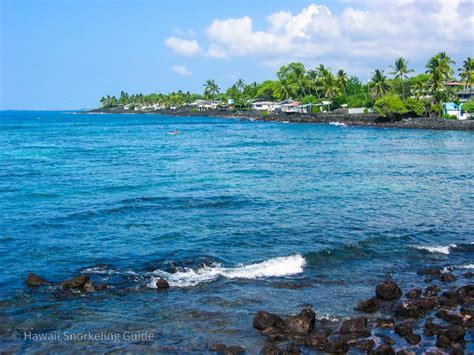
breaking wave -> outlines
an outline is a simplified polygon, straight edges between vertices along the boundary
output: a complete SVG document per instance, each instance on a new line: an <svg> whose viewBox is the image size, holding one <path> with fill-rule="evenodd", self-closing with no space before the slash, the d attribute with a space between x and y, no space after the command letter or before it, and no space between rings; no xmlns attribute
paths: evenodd
<svg viewBox="0 0 474 355"><path fill-rule="evenodd" d="M182 271L171 273L158 269L150 273L151 278L148 284L149 288L156 288L156 283L157 279L162 278L166 279L171 286L178 287L191 287L203 283L211 282L216 280L220 277L231 279L252 279L268 277L280 277L293 275L302 273L306 262L303 256L299 254L289 256L273 258L262 262L246 265L242 265L235 267L227 268L218 263L215 263L209 266L204 266L196 270L190 268L186 268Z"/></svg>
<svg viewBox="0 0 474 355"><path fill-rule="evenodd" d="M430 252L431 253L435 253L449 255L452 249L457 247L457 245L455 244L451 244L447 246L415 246L416 249L425 250Z"/></svg>

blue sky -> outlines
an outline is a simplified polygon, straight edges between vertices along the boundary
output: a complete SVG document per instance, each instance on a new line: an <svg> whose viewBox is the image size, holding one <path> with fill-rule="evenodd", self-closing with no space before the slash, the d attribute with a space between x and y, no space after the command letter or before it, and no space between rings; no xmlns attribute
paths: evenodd
<svg viewBox="0 0 474 355"><path fill-rule="evenodd" d="M278 66L294 60L302 61L309 69L321 63L334 69L342 68L365 81L373 68L387 68L398 54L407 57L414 68L421 71L430 55L445 49L457 62L456 69L466 57L474 52L474 6L472 1L450 0L417 1L413 0L368 1L303 1L297 0L275 1L254 0L232 1L82 0L0 0L1 31L0 44L0 109L75 109L96 107L101 95L117 95L123 90L133 93L168 92L179 89L201 92L203 81L213 77L223 89L242 77L246 81L260 81L273 78Z"/></svg>

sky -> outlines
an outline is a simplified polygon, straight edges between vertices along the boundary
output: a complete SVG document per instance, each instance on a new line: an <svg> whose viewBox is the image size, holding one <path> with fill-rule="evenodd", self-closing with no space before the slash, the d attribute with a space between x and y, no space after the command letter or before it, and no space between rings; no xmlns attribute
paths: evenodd
<svg viewBox="0 0 474 355"><path fill-rule="evenodd" d="M279 66L299 60L309 69L321 64L336 70L341 68L365 82L376 67L387 71L397 56L402 56L410 60L410 67L421 73L429 57L444 50L457 62L457 69L468 56L474 56L474 0L365 0L314 1L292 0L199 0L0 0L0 109L77 109L98 107L100 96L119 95L121 90L133 93L169 92L181 89L201 93L206 79L214 79L223 90L240 78L248 82L274 79Z"/></svg>

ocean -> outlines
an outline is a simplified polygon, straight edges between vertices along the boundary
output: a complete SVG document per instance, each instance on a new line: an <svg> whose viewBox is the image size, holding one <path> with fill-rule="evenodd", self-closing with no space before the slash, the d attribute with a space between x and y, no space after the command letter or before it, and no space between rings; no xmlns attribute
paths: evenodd
<svg viewBox="0 0 474 355"><path fill-rule="evenodd" d="M373 295L375 284L391 276L406 291L420 281L415 271L427 266L441 266L467 271L474 269L474 136L473 132L390 129L314 124L291 124L202 117L175 117L142 114L124 115L65 112L2 111L0 121L0 349L14 351L204 351L210 343L239 345L256 354L267 340L251 327L255 313L263 309L279 314L295 313L309 305L319 318L340 319L354 315L357 302ZM24 279L32 271L56 283L82 273L89 273L94 282L108 284L108 290L89 294L62 296L54 287L28 288ZM159 277L167 279L171 287L165 291L154 288ZM180 135L166 134L179 128Z"/></svg>

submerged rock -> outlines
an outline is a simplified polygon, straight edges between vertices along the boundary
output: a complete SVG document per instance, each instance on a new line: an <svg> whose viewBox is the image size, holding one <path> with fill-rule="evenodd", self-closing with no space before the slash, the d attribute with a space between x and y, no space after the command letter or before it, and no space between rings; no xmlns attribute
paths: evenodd
<svg viewBox="0 0 474 355"><path fill-rule="evenodd" d="M64 281L60 283L60 287L61 289L70 290L82 290L86 291L92 287L94 287L93 286L90 280L90 276L87 274L82 274L71 279Z"/></svg>
<svg viewBox="0 0 474 355"><path fill-rule="evenodd" d="M435 285L431 285L424 290L423 295L427 297L430 297L437 296L441 290L439 287Z"/></svg>
<svg viewBox="0 0 474 355"><path fill-rule="evenodd" d="M395 352L392 347L386 344L383 344L372 350L371 353L371 354L376 355L394 355L395 353Z"/></svg>
<svg viewBox="0 0 474 355"><path fill-rule="evenodd" d="M401 336L402 337L404 337L412 333L413 331L413 327L410 323L406 322L404 322L396 325L394 329L395 333Z"/></svg>
<svg viewBox="0 0 474 355"><path fill-rule="evenodd" d="M380 308L380 301L377 297L373 297L359 303L356 309L356 310L368 313L373 313L379 310Z"/></svg>
<svg viewBox="0 0 474 355"><path fill-rule="evenodd" d="M349 346L350 348L354 348L364 352L369 353L375 346L375 341L372 339L361 339L359 340L354 340L349 342Z"/></svg>
<svg viewBox="0 0 474 355"><path fill-rule="evenodd" d="M378 298L384 300L394 300L400 298L402 295L402 291L398 285L398 284L391 280L389 280L377 285L375 292L376 292L377 299Z"/></svg>
<svg viewBox="0 0 474 355"><path fill-rule="evenodd" d="M300 335L308 335L314 327L316 314L315 312L308 308L304 308L298 315L288 317L285 322L284 327L286 331L291 334Z"/></svg>
<svg viewBox="0 0 474 355"><path fill-rule="evenodd" d="M26 284L29 286L37 287L38 286L50 285L50 282L46 280L38 275L34 273L29 273L26 280Z"/></svg>
<svg viewBox="0 0 474 355"><path fill-rule="evenodd" d="M422 290L418 288L415 288L406 293L406 297L410 299L420 298L422 293Z"/></svg>
<svg viewBox="0 0 474 355"><path fill-rule="evenodd" d="M428 269L424 269L417 272L418 275L425 275L437 277L441 276L442 272L441 269L437 268L426 268Z"/></svg>
<svg viewBox="0 0 474 355"><path fill-rule="evenodd" d="M262 330L272 327L275 327L280 328L284 325L284 321L278 316L265 311L259 311L254 318L253 322L253 326L255 329Z"/></svg>
<svg viewBox="0 0 474 355"><path fill-rule="evenodd" d="M454 274L448 273L444 273L440 276L440 280L443 282L453 282L457 280L457 278Z"/></svg>
<svg viewBox="0 0 474 355"><path fill-rule="evenodd" d="M238 355L243 354L245 353L245 349L239 346L227 346L223 344L212 344L209 349L214 352L227 355Z"/></svg>
<svg viewBox="0 0 474 355"><path fill-rule="evenodd" d="M166 289L170 288L169 282L162 278L161 278L156 281L156 288L161 289Z"/></svg>
<svg viewBox="0 0 474 355"><path fill-rule="evenodd" d="M368 328L368 322L367 318L361 317L360 318L356 318L343 321L343 322L340 329L340 333L343 334L351 334L356 336L365 337L370 335L371 334Z"/></svg>
<svg viewBox="0 0 474 355"><path fill-rule="evenodd" d="M405 339L409 344L414 345L415 345L421 342L422 339L420 335L413 333L409 333L405 338Z"/></svg>

